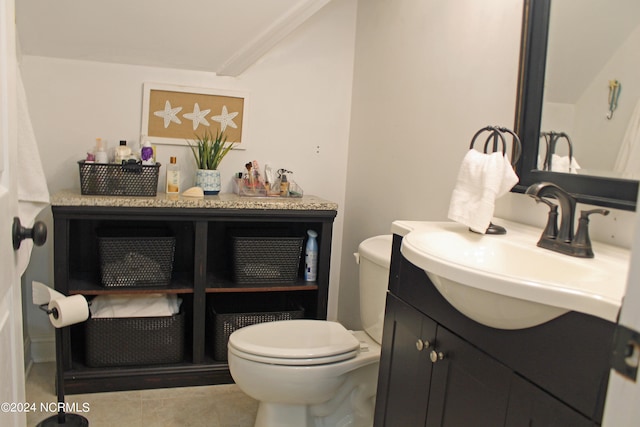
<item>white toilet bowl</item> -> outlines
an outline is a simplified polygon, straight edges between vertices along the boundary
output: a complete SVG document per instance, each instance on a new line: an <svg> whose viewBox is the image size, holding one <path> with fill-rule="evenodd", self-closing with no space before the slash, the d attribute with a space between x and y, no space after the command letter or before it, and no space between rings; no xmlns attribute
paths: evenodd
<svg viewBox="0 0 640 427"><path fill-rule="evenodd" d="M255 427L270 427L371 426L375 399L380 351L380 346L363 331L347 331L340 323L317 320L293 320L250 326L236 331L230 338L228 348L228 363L233 378L243 391L260 402Z"/></svg>
<svg viewBox="0 0 640 427"><path fill-rule="evenodd" d="M360 266L360 286L361 318L364 331L349 331L337 322L305 319L261 323L236 330L230 335L228 345L228 361L231 374L239 388L259 402L255 427L372 427L380 353L380 346L391 251L391 235L373 237L361 243L356 259Z"/></svg>

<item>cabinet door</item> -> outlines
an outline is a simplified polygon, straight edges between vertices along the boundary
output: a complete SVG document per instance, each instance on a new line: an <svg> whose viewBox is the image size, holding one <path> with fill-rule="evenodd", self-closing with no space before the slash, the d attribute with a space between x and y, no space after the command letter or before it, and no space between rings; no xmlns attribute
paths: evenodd
<svg viewBox="0 0 640 427"><path fill-rule="evenodd" d="M532 384L521 378L514 375L512 386L511 397L508 410L506 427L591 427L597 425L596 424Z"/></svg>
<svg viewBox="0 0 640 427"><path fill-rule="evenodd" d="M386 375L387 388L380 391L377 400L377 405L385 405L382 410L379 406L376 411L377 416L375 422L376 426L396 427L401 426L424 426L429 395L429 386L431 374L432 364L429 360L429 343L434 341L436 329L436 324L413 308L390 296L388 300L386 322L392 322L393 328L385 328L385 334L389 331L391 336L385 336L383 340L383 346L390 346L381 362L381 375Z"/></svg>
<svg viewBox="0 0 640 427"><path fill-rule="evenodd" d="M511 371L504 366L441 326L438 326L434 352L435 356L434 360L426 427L459 427L463 426L484 427L494 427L504 425L509 398Z"/></svg>

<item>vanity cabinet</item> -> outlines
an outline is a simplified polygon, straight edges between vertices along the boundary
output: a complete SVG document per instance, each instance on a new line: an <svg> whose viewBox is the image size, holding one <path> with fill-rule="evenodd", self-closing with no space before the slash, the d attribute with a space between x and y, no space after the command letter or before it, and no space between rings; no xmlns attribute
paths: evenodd
<svg viewBox="0 0 640 427"><path fill-rule="evenodd" d="M74 192L62 192L51 197L54 226L54 271L55 289L66 295L82 294L89 300L98 295L163 293L178 295L182 300L181 312L184 316L184 358L181 362L140 366L120 366L98 367L89 366L85 351L86 325L82 323L63 328L61 338L55 345L62 347L64 369L63 376L65 393L79 393L228 383L232 382L227 362L215 357L211 316L213 310L229 313L246 313L258 311L281 311L294 305L306 318L326 319L333 221L338 205L308 195L300 199L254 199L225 195L198 200L183 198L170 199L163 194L153 198L128 198L80 196ZM99 248L99 234L109 230L134 231L146 228L162 228L175 237L175 253L170 284L164 286L106 287L101 284ZM236 284L233 274L232 237L239 233L260 236L291 236L304 237L309 229L317 231L319 248L317 281L305 282L303 276L304 246L296 280L282 282L272 281L262 284Z"/></svg>
<svg viewBox="0 0 640 427"><path fill-rule="evenodd" d="M486 426L524 427L541 426L583 427L600 425L609 372L609 351L615 325L594 317L571 312L543 325L521 330L499 330L476 323L454 309L438 292L423 271L406 260L400 252L401 238L395 234L391 261L389 293L387 298L374 426L378 427L404 425L433 427Z"/></svg>

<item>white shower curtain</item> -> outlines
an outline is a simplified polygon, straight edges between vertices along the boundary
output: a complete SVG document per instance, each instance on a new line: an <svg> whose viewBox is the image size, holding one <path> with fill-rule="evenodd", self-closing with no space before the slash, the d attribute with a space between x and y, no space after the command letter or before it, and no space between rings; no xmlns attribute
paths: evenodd
<svg viewBox="0 0 640 427"><path fill-rule="evenodd" d="M49 193L29 112L27 103L26 94L20 72L17 72L17 109L18 113L17 122L18 126L17 130L18 148L17 164L18 188L18 212L21 223L24 227L31 228L39 212L49 204ZM18 272L22 276L28 265L33 245L32 240L28 239L23 241L18 252L17 264Z"/></svg>
<svg viewBox="0 0 640 427"><path fill-rule="evenodd" d="M640 177L640 98L636 105L633 113L631 117L620 148L616 162L613 170L620 173L623 178L636 178Z"/></svg>

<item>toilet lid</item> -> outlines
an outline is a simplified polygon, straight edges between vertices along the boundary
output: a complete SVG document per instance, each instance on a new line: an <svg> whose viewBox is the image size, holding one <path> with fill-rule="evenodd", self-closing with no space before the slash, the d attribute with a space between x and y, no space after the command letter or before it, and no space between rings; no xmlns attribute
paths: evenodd
<svg viewBox="0 0 640 427"><path fill-rule="evenodd" d="M334 361L355 357L360 346L359 340L339 323L329 321L302 319L262 323L249 326L240 329L231 334L228 345L244 353L261 357L294 360L299 359L322 359Z"/></svg>

